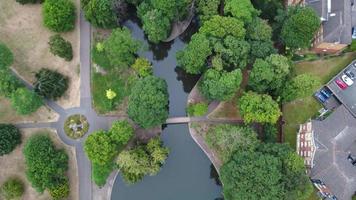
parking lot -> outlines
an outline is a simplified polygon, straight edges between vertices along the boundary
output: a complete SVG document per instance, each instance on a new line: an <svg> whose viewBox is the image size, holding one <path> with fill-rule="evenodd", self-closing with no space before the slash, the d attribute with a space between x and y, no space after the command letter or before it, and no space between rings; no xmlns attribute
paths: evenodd
<svg viewBox="0 0 356 200"><path fill-rule="evenodd" d="M345 72L348 71L355 75L356 76L356 61L354 61L350 64L343 70L330 81L327 85L327 86L338 100L349 110L354 117L356 117L356 77L354 77L347 75L347 78L352 81L350 85L350 81L347 85L342 79L342 75L346 75ZM340 81L338 85L336 81Z"/></svg>

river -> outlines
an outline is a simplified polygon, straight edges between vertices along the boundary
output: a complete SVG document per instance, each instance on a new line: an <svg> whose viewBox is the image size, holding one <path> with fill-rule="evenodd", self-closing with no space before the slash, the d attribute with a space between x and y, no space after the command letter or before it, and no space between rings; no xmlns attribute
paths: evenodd
<svg viewBox="0 0 356 200"><path fill-rule="evenodd" d="M145 177L143 181L133 185L126 185L119 175L115 181L112 193L111 200L216 200L222 198L221 192L221 188L216 181L216 172L208 158L193 140L190 135L187 125L184 124L180 125L169 125L165 127L161 136L164 143L170 149L170 153L165 165L162 168L158 175ZM168 85L169 97L169 112L170 117L181 116L185 116L186 103L188 94L194 86L199 77L185 74L184 71L177 67L175 55L177 51L183 49L191 33L195 31L195 26L191 26L183 36L171 42L158 45L149 45L142 31L136 22L128 21L124 24L132 31L133 37L143 42L147 46L146 51L142 51L139 55L150 60L154 66L154 75L165 79Z"/></svg>

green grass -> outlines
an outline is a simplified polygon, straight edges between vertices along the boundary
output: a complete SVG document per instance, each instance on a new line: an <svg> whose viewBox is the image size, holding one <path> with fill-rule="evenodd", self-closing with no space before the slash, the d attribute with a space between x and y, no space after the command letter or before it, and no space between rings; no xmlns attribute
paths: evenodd
<svg viewBox="0 0 356 200"><path fill-rule="evenodd" d="M300 124L305 123L309 119L316 115L319 109L323 106L312 97L307 97L305 98L296 100L292 102L288 103L283 106L283 114L285 122L284 127L284 136L285 142L290 144L292 148L296 148L296 135ZM348 53L341 56L327 59L321 59L316 61L308 62L301 62L295 65L295 72L297 75L306 73L318 76L321 80L322 84L326 84L330 79L338 73L353 60L356 59L356 53L355 52L351 53Z"/></svg>

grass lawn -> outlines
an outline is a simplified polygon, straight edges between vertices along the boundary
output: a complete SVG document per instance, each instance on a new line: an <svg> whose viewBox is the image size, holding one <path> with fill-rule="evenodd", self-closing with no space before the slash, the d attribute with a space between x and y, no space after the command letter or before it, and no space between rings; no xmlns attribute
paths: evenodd
<svg viewBox="0 0 356 200"><path fill-rule="evenodd" d="M285 122L284 129L284 136L285 142L289 143L293 149L295 147L297 130L298 130L300 124L305 122L316 114L319 109L323 106L312 97L308 97L302 99L296 100L292 102L288 103L283 106L283 114ZM296 75L306 73L318 76L321 80L323 85L328 82L328 81L345 67L353 60L356 59L356 52L351 52L353 53L348 53L341 56L327 59L321 59L316 61L306 62L301 62L296 64L295 71Z"/></svg>

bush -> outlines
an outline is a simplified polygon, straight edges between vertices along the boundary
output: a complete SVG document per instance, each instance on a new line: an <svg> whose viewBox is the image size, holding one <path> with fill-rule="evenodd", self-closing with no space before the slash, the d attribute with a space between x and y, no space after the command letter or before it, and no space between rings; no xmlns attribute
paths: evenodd
<svg viewBox="0 0 356 200"><path fill-rule="evenodd" d="M25 4L30 4L43 3L44 0L16 0L16 2L17 2L24 5Z"/></svg>
<svg viewBox="0 0 356 200"><path fill-rule="evenodd" d="M26 175L28 180L36 191L41 193L46 189L51 189L56 188L61 186L67 178L65 174L68 168L68 156L64 150L60 150L56 149L53 143L48 136L41 134L37 134L29 138L23 150L26 166Z"/></svg>
<svg viewBox="0 0 356 200"><path fill-rule="evenodd" d="M43 10L43 18L44 26L55 32L65 32L73 30L75 26L75 17L76 19L75 11L75 7L74 3L70 0L46 0L42 8Z"/></svg>
<svg viewBox="0 0 356 200"><path fill-rule="evenodd" d="M134 61L136 62L131 66L135 71L138 75L140 77L145 77L153 74L153 69L151 64L150 61L144 58L138 58Z"/></svg>
<svg viewBox="0 0 356 200"><path fill-rule="evenodd" d="M5 200L11 200L18 199L23 195L24 191L24 186L23 182L19 179L15 178L10 178L1 186L0 191L0 196L3 196Z"/></svg>
<svg viewBox="0 0 356 200"><path fill-rule="evenodd" d="M208 104L204 102L199 103L193 104L188 105L187 110L189 116L195 116L199 117L200 116L204 116L208 111Z"/></svg>
<svg viewBox="0 0 356 200"><path fill-rule="evenodd" d="M4 44L0 42L0 69L5 69L12 65L14 61L14 58L12 53L10 49Z"/></svg>
<svg viewBox="0 0 356 200"><path fill-rule="evenodd" d="M70 187L69 184L68 179L63 179L61 183L52 188L49 189L49 191L51 195L54 200L59 200L64 199L69 196L70 191Z"/></svg>
<svg viewBox="0 0 356 200"><path fill-rule="evenodd" d="M77 139L83 137L85 133L87 133L89 129L89 124L85 116L77 114L78 115L73 115L67 118L64 124L64 130L67 136L73 139ZM80 126L76 128L78 129L77 130L73 130L71 127L71 125Z"/></svg>
<svg viewBox="0 0 356 200"><path fill-rule="evenodd" d="M67 61L71 61L73 57L72 45L71 44L69 41L67 41L58 34L51 36L50 39L49 43L48 43L50 47L50 52L54 55L58 56L65 59Z"/></svg>
<svg viewBox="0 0 356 200"><path fill-rule="evenodd" d="M84 150L88 157L91 162L100 165L104 165L111 161L115 157L116 151L116 147L115 143L111 140L110 136L105 131L99 130L89 135L85 141L84 148Z"/></svg>
<svg viewBox="0 0 356 200"><path fill-rule="evenodd" d="M126 120L121 120L123 121L116 121L113 123L111 128L109 132L111 139L111 140L119 146L121 146L127 144L134 134L134 129L130 123Z"/></svg>
<svg viewBox="0 0 356 200"><path fill-rule="evenodd" d="M41 69L40 71L35 74L36 81L34 84L34 91L39 95L45 98L51 99L55 100L62 96L66 91L68 87L68 78L61 74L55 71L48 69Z"/></svg>
<svg viewBox="0 0 356 200"><path fill-rule="evenodd" d="M11 94L17 90L19 88L23 86L17 78L13 75L9 69L3 69L5 70L0 70L0 96L11 97Z"/></svg>
<svg viewBox="0 0 356 200"><path fill-rule="evenodd" d="M12 94L11 99L11 104L18 114L23 115L27 115L32 113L38 110L43 104L43 100L35 93L25 88L19 88Z"/></svg>
<svg viewBox="0 0 356 200"><path fill-rule="evenodd" d="M0 156L7 154L8 154L14 150L17 145L21 144L21 134L18 128L17 129L14 125L8 124L0 124Z"/></svg>
<svg viewBox="0 0 356 200"><path fill-rule="evenodd" d="M106 183L107 178L109 177L111 173L114 168L114 163L109 162L109 163L102 165L98 165L100 164L93 163L92 168L92 177L95 184L100 187L104 186Z"/></svg>
<svg viewBox="0 0 356 200"><path fill-rule="evenodd" d="M84 13L85 17L93 26L101 28L114 28L118 26L121 19L118 18L114 11L114 1L112 0L81 0L82 6ZM120 15L122 14L121 12Z"/></svg>

